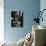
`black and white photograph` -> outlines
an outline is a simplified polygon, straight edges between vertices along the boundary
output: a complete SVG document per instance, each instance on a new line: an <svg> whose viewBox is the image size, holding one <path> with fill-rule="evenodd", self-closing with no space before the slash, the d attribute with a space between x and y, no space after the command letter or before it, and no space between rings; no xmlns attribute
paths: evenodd
<svg viewBox="0 0 46 46"><path fill-rule="evenodd" d="M11 27L23 27L23 12L19 11L11 11Z"/></svg>

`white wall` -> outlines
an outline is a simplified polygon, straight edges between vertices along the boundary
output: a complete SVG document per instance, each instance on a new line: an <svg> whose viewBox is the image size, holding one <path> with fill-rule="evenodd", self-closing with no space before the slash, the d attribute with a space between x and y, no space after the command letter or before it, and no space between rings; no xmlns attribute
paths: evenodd
<svg viewBox="0 0 46 46"><path fill-rule="evenodd" d="M4 4L4 0L0 0L0 42L3 42L4 40L4 7L3 9Z"/></svg>

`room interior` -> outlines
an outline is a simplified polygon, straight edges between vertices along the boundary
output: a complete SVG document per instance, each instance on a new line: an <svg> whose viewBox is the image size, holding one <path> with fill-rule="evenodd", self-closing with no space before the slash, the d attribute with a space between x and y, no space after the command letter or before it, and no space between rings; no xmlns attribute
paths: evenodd
<svg viewBox="0 0 46 46"><path fill-rule="evenodd" d="M1 0L0 3L0 46L46 46L46 18L45 20L46 16L45 17L46 13L46 10L45 13L44 11L42 15L43 19L43 23L41 20L40 18L40 23L35 23L36 21L34 23L33 19L38 16L37 15L38 12L44 10L42 9L46 9L46 5L45 7L46 3L46 0ZM23 19L24 20L23 23L23 27L11 27L11 11L21 11L22 12L23 11L24 12ZM29 32L30 32L30 33L29 34Z"/></svg>

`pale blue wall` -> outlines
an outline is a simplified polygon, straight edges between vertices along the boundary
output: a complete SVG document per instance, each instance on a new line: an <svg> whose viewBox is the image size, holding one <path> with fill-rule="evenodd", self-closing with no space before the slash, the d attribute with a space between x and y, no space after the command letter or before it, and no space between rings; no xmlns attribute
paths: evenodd
<svg viewBox="0 0 46 46"><path fill-rule="evenodd" d="M4 26L5 30L4 28L5 34L4 32L5 38L5 40L12 41L17 41L21 38L25 36L25 34L26 34L31 30L32 24L32 19L36 16L35 13L39 8L40 10L40 0L5 0L4 3L5 1L4 6L5 4L4 15L5 15L4 18L5 22L4 20L5 24L4 22ZM13 10L23 10L24 12L24 27L22 28L15 28L17 27L13 28L11 26L11 11Z"/></svg>
<svg viewBox="0 0 46 46"><path fill-rule="evenodd" d="M46 27L46 10L43 12L42 18L43 16L43 23L41 20L40 25L41 25ZM46 0L41 0L40 3L40 10L43 11L41 10L46 9L46 4Z"/></svg>

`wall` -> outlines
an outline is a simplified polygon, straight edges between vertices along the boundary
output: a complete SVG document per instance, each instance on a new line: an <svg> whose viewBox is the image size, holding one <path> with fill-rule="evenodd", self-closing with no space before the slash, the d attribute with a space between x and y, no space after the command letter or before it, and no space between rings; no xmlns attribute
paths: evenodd
<svg viewBox="0 0 46 46"><path fill-rule="evenodd" d="M3 5L4 7L4 2L3 1L5 0L0 0L0 42L4 41L4 8Z"/></svg>
<svg viewBox="0 0 46 46"><path fill-rule="evenodd" d="M45 26L46 28L46 10L43 12L42 18L43 16L43 22L41 21L40 25ZM40 3L40 7L41 11L44 9L46 9L46 4L46 0L41 0Z"/></svg>
<svg viewBox="0 0 46 46"><path fill-rule="evenodd" d="M38 12L40 9L40 0L4 0L4 6L5 4L4 11L4 32L5 40L10 41L17 41L21 38L25 36L30 30L31 32L32 25L32 21L34 17L36 17L35 11L36 12ZM16 10L14 11L19 10L23 10L24 12L24 24L23 28L15 28L17 27L13 28L11 26L11 11L14 10L12 11Z"/></svg>

